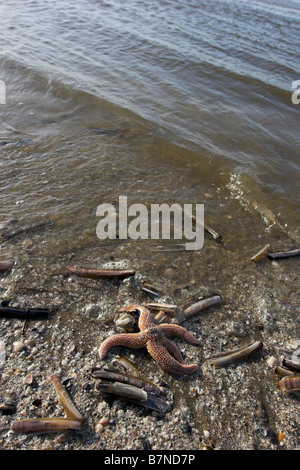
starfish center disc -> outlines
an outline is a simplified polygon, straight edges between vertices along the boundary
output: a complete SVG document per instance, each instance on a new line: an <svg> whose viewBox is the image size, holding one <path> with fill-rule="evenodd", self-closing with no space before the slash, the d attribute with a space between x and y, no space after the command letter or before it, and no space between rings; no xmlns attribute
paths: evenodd
<svg viewBox="0 0 300 470"><path fill-rule="evenodd" d="M147 337L150 340L155 340L153 341L160 339L163 335L164 337L163 333L160 332L158 328L154 326L155 327L151 327L146 331Z"/></svg>

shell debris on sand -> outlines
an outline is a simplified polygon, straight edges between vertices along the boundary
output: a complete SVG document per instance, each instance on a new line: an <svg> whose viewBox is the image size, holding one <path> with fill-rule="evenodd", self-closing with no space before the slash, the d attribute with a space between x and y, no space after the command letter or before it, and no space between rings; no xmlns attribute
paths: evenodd
<svg viewBox="0 0 300 470"><path fill-rule="evenodd" d="M134 263L138 268L134 279L114 283L102 281L100 291L78 285L76 280L61 275L62 266L70 265L71 258L52 259L52 265L33 262L29 269L27 253L18 256L18 268L1 278L2 300L12 299L12 306L57 308L55 314L43 319L29 319L23 332L24 320L1 317L0 332L6 348L6 360L1 369L0 404L13 402L12 413L1 413L2 427L10 427L15 420L55 417L60 420L60 408L46 379L50 370L58 371L67 390L85 418L85 423L69 438L59 441L44 435L24 438L10 431L0 433L0 445L4 448L18 448L51 447L55 449L198 449L208 446L212 449L275 448L291 449L297 447L297 402L291 394L281 392L276 375L271 372L267 364L268 357L277 356L279 348L285 348L297 329L297 310L292 310L297 303L296 289L298 279L292 271L286 272L272 263L267 268L263 263L250 267L248 257L240 271L236 264L233 277L228 276L226 264L228 260L224 251L217 269L208 249L202 254L201 264L196 260L186 268L184 262L179 268L178 286L164 276L166 266L162 266L160 282L145 252L145 259ZM129 350L123 346L117 352L135 361L135 366L147 377L154 377L153 382L163 389L163 400L171 406L164 414L132 402L126 402L117 395L95 389L95 378L91 377L90 370L98 363L97 348L108 335L108 331L116 332L115 320L121 307L138 300L141 305L148 300L142 289L145 271L153 290L153 284L163 285L165 291L152 302L188 307L199 298L209 296L211 292L222 292L222 301L213 308L186 319L184 325L188 331L192 331L201 343L201 350L175 339L186 362L200 364L197 374L174 376L163 371L149 356L146 350ZM217 351L224 352L238 349L260 336L264 346L256 358L235 363L234 367L212 368L205 359ZM262 402L266 401L266 418L256 411L262 389ZM268 284L254 273L253 269L268 270ZM22 342L26 348L19 352L14 351L14 342ZM277 276L282 276L280 292L275 289ZM282 433L284 439L273 440L270 429L278 436ZM87 256L87 266L98 265ZM188 270L193 270L189 278L200 280L192 284L189 280ZM100 262L104 268L119 267ZM205 273L200 269L204 261L207 267ZM59 425L68 427L70 423L58 421ZM31 290L21 290L21 285L31 287ZM273 323L267 328L269 316ZM121 268L131 268L128 263ZM113 350L110 357L116 357Z"/></svg>
<svg viewBox="0 0 300 470"><path fill-rule="evenodd" d="M75 407L61 383L60 380L56 374L51 374L50 380L54 386L60 402L66 414L66 418L49 417L51 418L37 418L17 420L12 424L12 430L16 433L51 433L64 432L70 430L81 430L84 418L82 416Z"/></svg>

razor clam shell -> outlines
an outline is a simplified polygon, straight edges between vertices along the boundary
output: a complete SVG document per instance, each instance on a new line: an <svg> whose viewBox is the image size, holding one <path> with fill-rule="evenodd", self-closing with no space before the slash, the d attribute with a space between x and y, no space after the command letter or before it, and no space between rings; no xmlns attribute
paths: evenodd
<svg viewBox="0 0 300 470"><path fill-rule="evenodd" d="M16 433L28 433L33 434L50 433L63 432L69 430L80 430L82 427L82 422L77 420L73 420L68 418L56 418L38 418L19 420L14 422L12 426L12 430Z"/></svg>
<svg viewBox="0 0 300 470"><path fill-rule="evenodd" d="M99 279L112 279L116 278L121 279L135 275L135 270L120 270L104 269L78 265L69 265L67 268L68 273L76 275L82 277L86 278Z"/></svg>
<svg viewBox="0 0 300 470"><path fill-rule="evenodd" d="M14 260L0 260L0 272L5 272L9 270L13 267L15 263Z"/></svg>
<svg viewBox="0 0 300 470"><path fill-rule="evenodd" d="M5 402L0 404L0 412L4 415L10 415L15 413L16 411L16 407L15 403L9 400L8 400Z"/></svg>
<svg viewBox="0 0 300 470"><path fill-rule="evenodd" d="M142 291L146 293L150 298L154 299L160 296L160 294L155 291L154 291L149 288L143 286L142 289Z"/></svg>
<svg viewBox="0 0 300 470"><path fill-rule="evenodd" d="M111 394L117 395L120 397L125 398L132 401L142 402L147 400L148 396L147 392L144 390L135 386L121 383L119 382L112 383L101 383L97 385L97 389L104 392Z"/></svg>
<svg viewBox="0 0 300 470"><path fill-rule="evenodd" d="M156 412L165 413L169 410L170 406L168 403L154 395L150 393L148 393L148 398L145 402L141 402L140 404L147 408L151 409Z"/></svg>
<svg viewBox="0 0 300 470"><path fill-rule="evenodd" d="M251 261L256 262L260 260L263 256L264 255L270 250L270 244L268 244L265 246L255 254L255 255L251 257Z"/></svg>
<svg viewBox="0 0 300 470"><path fill-rule="evenodd" d="M241 361L246 358L256 353L263 348L263 344L261 341L257 341L245 347L239 348L229 351L212 355L207 359L212 360L210 364L216 367L221 367L225 366Z"/></svg>
<svg viewBox="0 0 300 470"><path fill-rule="evenodd" d="M158 296L160 295L164 295L164 294L163 290L147 282L144 282L143 285L144 288L149 289L153 292L157 294Z"/></svg>
<svg viewBox="0 0 300 470"><path fill-rule="evenodd" d="M300 393L300 375L296 375L292 376L287 376L280 380L279 385L282 392L287 393Z"/></svg>
<svg viewBox="0 0 300 470"><path fill-rule="evenodd" d="M152 410L163 413L169 409L169 404L164 401L160 399L155 395L147 392L146 391L131 385L124 384L117 382L112 384L106 383L102 383L97 386L98 390L111 394L116 395L120 397L141 405Z"/></svg>
<svg viewBox="0 0 300 470"><path fill-rule="evenodd" d="M289 369L295 373L300 373L300 362L296 363L288 359L284 358L282 360L282 366L283 366Z"/></svg>
<svg viewBox="0 0 300 470"><path fill-rule="evenodd" d="M181 323L188 318L189 318L195 315L201 311L209 307L218 303L222 302L222 298L220 294L215 294L209 297L200 299L199 301L190 305L181 312L176 312L173 319L170 320L170 323L175 323L179 324Z"/></svg>
<svg viewBox="0 0 300 470"><path fill-rule="evenodd" d="M197 302L191 305L184 310L183 309L183 314L185 318L189 317L210 306L221 302L222 298L220 294L215 294L211 296L206 298L201 299Z"/></svg>
<svg viewBox="0 0 300 470"><path fill-rule="evenodd" d="M219 242L222 238L222 236L217 232L216 231L206 224L204 224L204 231L208 233L210 235L216 240L219 240ZM191 216L194 223L198 222L197 221L197 219L195 215L193 215Z"/></svg>
<svg viewBox="0 0 300 470"><path fill-rule="evenodd" d="M284 258L288 257L299 256L300 254L300 248L298 248L298 249L286 251L283 251L271 253L268 254L268 258L273 260L274 259Z"/></svg>
<svg viewBox="0 0 300 470"><path fill-rule="evenodd" d="M121 356L118 358L118 362L127 370L125 371L130 371L130 373L129 375L137 377L140 377L140 373L136 365L127 358L123 356Z"/></svg>
<svg viewBox="0 0 300 470"><path fill-rule="evenodd" d="M50 376L50 380L54 386L56 392L58 396L60 404L64 409L66 414L69 419L82 422L83 421L83 417L76 408L72 402L68 394L55 373Z"/></svg>
<svg viewBox="0 0 300 470"><path fill-rule="evenodd" d="M158 396L161 392L160 388L148 381L140 377L139 378L132 375L114 371L108 369L104 369L95 367L92 370L92 375L96 378L104 379L110 381L116 382L120 382L138 387L143 389L147 392L153 393Z"/></svg>
<svg viewBox="0 0 300 470"><path fill-rule="evenodd" d="M168 252L173 251L185 251L186 247L185 244L168 244L166 245L159 245L155 247L151 248L151 251L159 251L164 252L164 251Z"/></svg>
<svg viewBox="0 0 300 470"><path fill-rule="evenodd" d="M286 368L281 366L277 366L275 369L275 373L280 376L283 377L290 376L294 376L295 374L294 372L289 369Z"/></svg>
<svg viewBox="0 0 300 470"><path fill-rule="evenodd" d="M173 313L174 311L177 307L178 306L173 304L157 303L148 303L144 305L146 306L145 307L151 310L168 312Z"/></svg>
<svg viewBox="0 0 300 470"><path fill-rule="evenodd" d="M164 312L161 310L156 314L154 319L156 323L160 323L164 322L165 319L168 318L168 315Z"/></svg>
<svg viewBox="0 0 300 470"><path fill-rule="evenodd" d="M220 234L210 227L206 225L204 225L204 228L205 232L209 233L215 240L221 240L222 238L222 236Z"/></svg>

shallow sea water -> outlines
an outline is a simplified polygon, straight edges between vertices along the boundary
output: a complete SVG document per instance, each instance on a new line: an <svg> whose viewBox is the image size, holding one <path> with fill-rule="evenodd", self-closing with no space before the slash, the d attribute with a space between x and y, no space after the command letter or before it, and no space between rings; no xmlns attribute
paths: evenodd
<svg viewBox="0 0 300 470"><path fill-rule="evenodd" d="M131 357L142 370L167 382L174 397L175 410L180 409L201 435L207 427L215 437L215 446L230 448L265 446L262 437L246 427L248 422L256 425L255 411L260 397L268 407L269 424L277 434L286 425L287 448L296 447L298 431L297 401L286 398L282 403L275 392L277 379L265 366L268 357L290 347L299 336L299 258L271 262L265 256L257 265L250 261L250 257L269 242L272 251L296 248L299 244L299 170L298 107L291 103L291 82L299 78L295 39L299 33L299 2L289 2L282 6L265 2L150 2L117 2L2 2L1 26L6 40L1 56L2 76L6 84L6 104L1 106L1 162L0 183L1 259L12 258L17 262L14 271L1 275L0 298L11 300L12 304L53 308L54 313L38 343L38 348L49 347L50 355L39 353L35 373L41 378L50 367L71 374L76 384L76 367L97 362L97 346L115 329L114 322L120 307L127 303L145 303L151 300L140 289L145 280L163 288L166 298L179 305L216 292L222 295L224 302L184 325L201 340L201 349L180 343L188 363L199 361L201 369L197 377L173 377L163 373L144 351L132 352ZM96 233L98 204L118 202L119 196L128 196L128 204L180 203L205 204L205 223L222 235L220 243L206 234L203 249L189 252L167 247L181 240L98 240ZM228 370L211 371L204 359L222 346L227 349L249 343L260 338L266 346L262 357ZM136 278L122 283L101 281L85 286L66 272L67 265L75 264L136 269ZM18 357L6 366L25 374L31 362ZM2 323L7 336L5 345L11 352L15 324ZM100 311L94 318L85 315L88 304L96 305ZM19 386L14 375L7 378L5 387ZM73 341L79 354L77 362L68 350ZM284 423L287 408L294 421ZM207 413L201 416L202 404L205 396ZM34 334L34 325L28 324L27 335ZM237 437L225 430L239 428ZM167 445L158 438L154 446ZM196 447L205 442L197 436ZM248 411L243 408L243 398L248 403ZM193 446L190 441L176 445ZM124 349L115 353L131 354Z"/></svg>

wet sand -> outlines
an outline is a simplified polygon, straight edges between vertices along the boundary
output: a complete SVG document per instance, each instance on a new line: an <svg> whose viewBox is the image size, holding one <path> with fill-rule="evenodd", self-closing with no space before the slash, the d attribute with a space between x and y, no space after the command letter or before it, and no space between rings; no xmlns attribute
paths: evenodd
<svg viewBox="0 0 300 470"><path fill-rule="evenodd" d="M3 17L5 45L1 58L3 77L6 87L6 104L1 107L0 236L0 260L14 259L14 268L0 274L0 301L19 308L50 308L50 318L38 321L0 318L0 344L6 355L0 369L0 449L174 449L299 449L299 398L281 394L278 377L269 365L269 358L296 353L299 342L299 257L270 261L265 255L255 264L250 258L269 243L271 251L299 249L299 199L298 108L291 100L295 69L295 38L299 36L299 11L297 3L267 2L217 2L180 2L180 8L159 2L149 8L147 2L128 2L120 8L117 2L48 2L18 2L7 0ZM191 375L177 376L164 372L145 350L114 349L100 362L97 351L102 341L115 331L119 308L134 302L142 305L151 300L141 288L144 280L163 289L163 300L181 306L217 292L223 301L181 324L200 340L199 347L174 339L188 364L199 363L199 370ZM222 235L221 243L205 234L204 248L198 251L169 250L166 246L175 240L99 240L96 235L98 205L115 202L121 196L128 196L128 204L205 204L205 223ZM135 404L108 397L99 391L90 369L101 364L117 368L119 355L128 357L144 375L160 385L170 408L163 416ZM18 419L64 415L49 377L57 372L84 420L83 429L64 437L15 435L10 426ZM135 277L120 281L79 279L67 273L68 264L135 270ZM255 356L231 366L215 369L206 358L215 353L246 345L262 340L263 348ZM33 383L23 382L32 373Z"/></svg>
<svg viewBox="0 0 300 470"><path fill-rule="evenodd" d="M228 450L247 449L279 449L290 450L299 448L299 396L282 394L278 384L280 379L268 363L269 359L295 352L299 335L299 257L272 262L265 256L255 264L249 259L265 244L250 242L244 253L232 243L228 233L223 233L222 243L217 242L206 233L204 248L199 252L153 252L143 241L129 243L115 239L113 249L105 250L92 243L66 253L49 253L47 260L35 254L43 240L42 230L29 235L23 233L16 239L4 245L6 254L15 259L16 265L9 271L1 274L1 301L10 300L10 306L49 308L52 312L49 319L38 321L1 318L0 334L6 350L6 359L1 371L0 403L12 403L16 408L11 414L1 415L0 445L2 449L20 449L195 450L207 448ZM174 375L163 371L144 349L115 348L100 362L97 351L102 341L117 330L115 323L120 308L131 303L144 304L152 300L141 290L144 280L160 287L164 293L161 299L180 306L216 292L222 295L222 302L185 321L182 325L199 339L200 346L191 345L179 339L174 339L188 364L199 363L199 371L190 375ZM161 386L163 399L171 405L168 412L160 414L138 405L107 396L97 390L97 380L91 374L92 367L103 365L122 370L117 360L120 355L129 358L147 378ZM53 373L58 374L77 408L84 417L82 431L73 431L69 436L45 435L31 436L15 434L11 429L12 422L19 419L65 415L48 377ZM120 281L82 279L67 273L67 265L76 263L109 268L135 269L136 276ZM249 344L257 340L263 341L263 349L254 356L236 364L221 368L213 368L207 358L221 349L225 351ZM292 242L274 229L267 235L272 247L287 249ZM256 216L244 214L251 224L254 216L259 231L265 223ZM26 346L17 353L13 345L17 340ZM23 380L30 373L33 377L32 385L26 385Z"/></svg>

